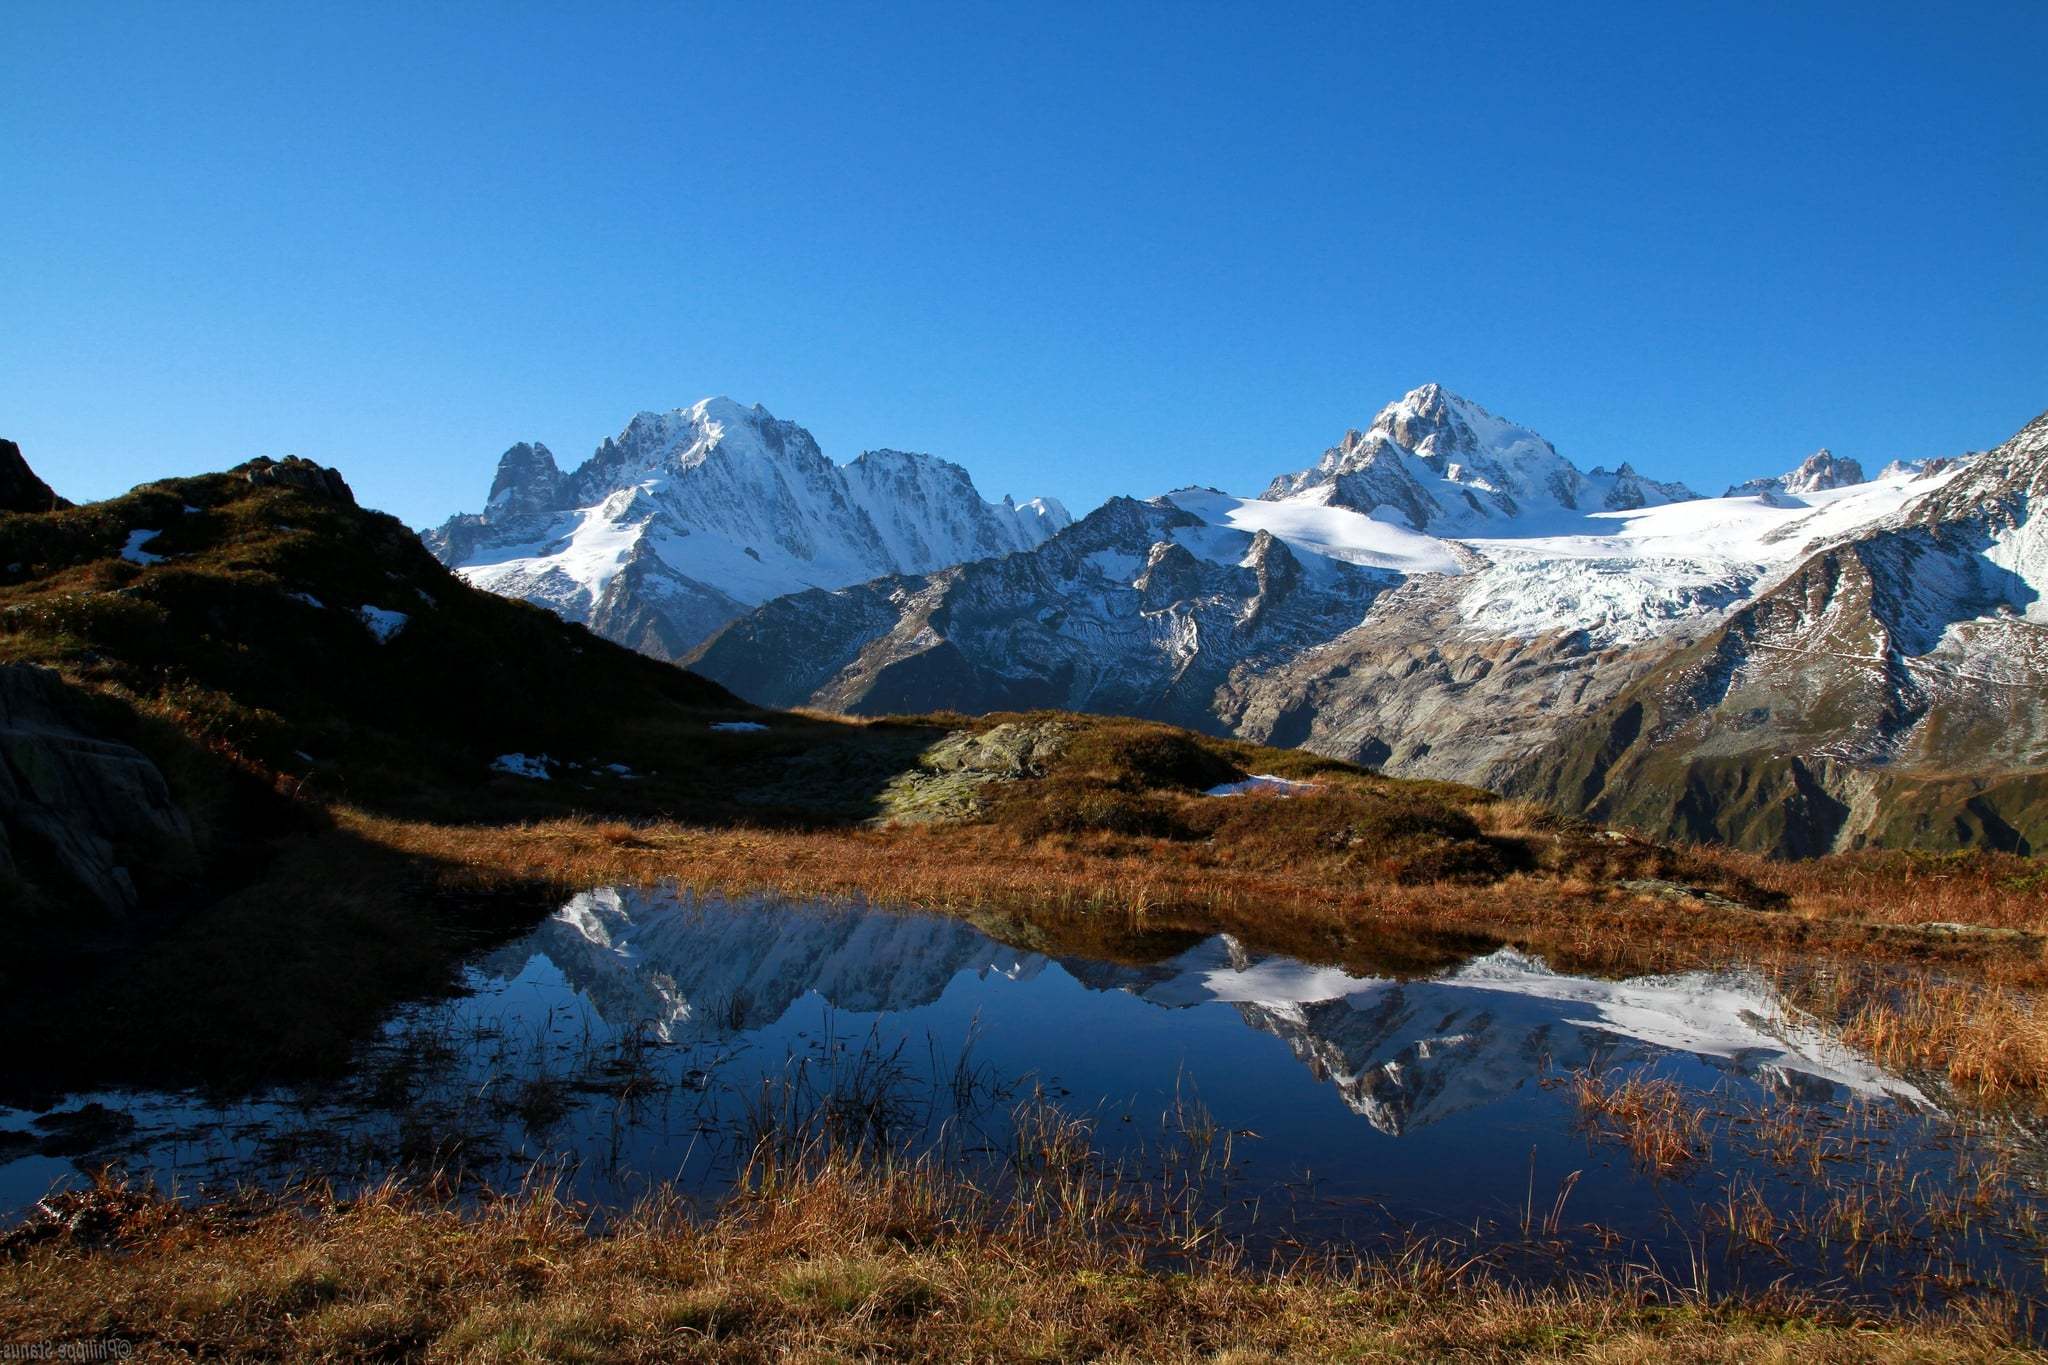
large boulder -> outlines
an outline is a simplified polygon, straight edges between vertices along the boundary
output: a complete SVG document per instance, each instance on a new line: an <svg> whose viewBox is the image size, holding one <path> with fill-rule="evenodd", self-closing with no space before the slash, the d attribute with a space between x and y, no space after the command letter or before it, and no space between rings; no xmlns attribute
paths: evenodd
<svg viewBox="0 0 2048 1365"><path fill-rule="evenodd" d="M36 889L46 900L75 904L120 919L137 910L140 899L130 867L141 863L159 874L198 867L199 855L192 824L173 797L162 771L140 750L97 734L86 701L54 671L30 664L0 665L0 874Z"/></svg>
<svg viewBox="0 0 2048 1365"><path fill-rule="evenodd" d="M41 513L69 507L70 503L56 495L52 489L35 474L25 460L18 445L10 440L0 439L0 511L22 513Z"/></svg>
<svg viewBox="0 0 2048 1365"><path fill-rule="evenodd" d="M338 470L291 454L278 461L262 456L238 466L235 472L239 472L252 484L288 487L354 505L355 501L351 490Z"/></svg>

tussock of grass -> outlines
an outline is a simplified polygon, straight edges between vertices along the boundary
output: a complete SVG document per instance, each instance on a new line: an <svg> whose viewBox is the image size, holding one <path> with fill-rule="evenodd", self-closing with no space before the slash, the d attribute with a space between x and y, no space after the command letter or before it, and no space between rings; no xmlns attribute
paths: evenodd
<svg viewBox="0 0 2048 1365"><path fill-rule="evenodd" d="M1580 1071L1572 1077L1573 1090L1582 1115L1599 1131L1623 1144L1643 1169L1659 1174L1675 1174L1708 1157L1705 1115L1676 1081L1638 1074L1624 1077Z"/></svg>
<svg viewBox="0 0 2048 1365"><path fill-rule="evenodd" d="M1959 924L2040 934L2048 931L2048 864L2037 858L1980 850L1940 853L1899 850L1868 850L1801 861L1774 860L1730 850L1713 850L1702 855L1798 905L1803 913L1819 918L1855 918L1896 925Z"/></svg>

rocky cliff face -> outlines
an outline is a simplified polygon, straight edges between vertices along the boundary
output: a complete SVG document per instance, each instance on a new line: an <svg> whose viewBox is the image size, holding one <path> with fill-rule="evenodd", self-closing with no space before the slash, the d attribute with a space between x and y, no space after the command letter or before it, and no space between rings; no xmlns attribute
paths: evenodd
<svg viewBox="0 0 2048 1365"><path fill-rule="evenodd" d="M544 444L520 442L502 456L483 513L455 517L424 537L436 556L479 587L538 603L609 638L660 658L677 658L724 623L771 598L816 587L835 588L884 575L927 572L955 563L1032 548L1068 523L1065 510L1049 500L991 503L983 500L962 468L934 457L887 450L868 452L844 467L828 460L804 428L726 399L707 399L687 409L641 413L573 472L563 473Z"/></svg>
<svg viewBox="0 0 2048 1365"><path fill-rule="evenodd" d="M807 593L772 603L722 631L686 661L705 676L737 680L769 704L813 703L863 715L953 707L980 711L1050 707L1143 715L1214 732L1222 728L1212 700L1236 671L1267 668L1331 637L1396 580L1388 573L1319 557L1311 565L1269 531L1245 532L1212 526L1170 502L1115 499L1034 551L966 564L924 577L886 579L833 593Z"/></svg>
<svg viewBox="0 0 2048 1365"><path fill-rule="evenodd" d="M125 918L140 907L136 867L158 886L196 873L201 861L192 822L173 797L163 773L147 755L111 735L102 709L54 670L25 663L0 663L0 896L9 911L21 911L41 900L61 899L110 920ZM70 508L32 471L15 442L0 440L0 512L33 515ZM26 566L14 563L7 577L18 577Z"/></svg>
<svg viewBox="0 0 2048 1365"><path fill-rule="evenodd" d="M1256 500L1191 488L1146 503L1120 498L1028 553L777 600L727 626L690 657L703 672L758 701L856 712L1061 706L1139 715L1375 764L1396 775L1442 777L1521 792L1650 830L1796 854L1877 841L2035 849L2048 837L2034 770L2048 767L2048 667L2039 594L2048 537L2033 515L2047 458L2039 421L1997 451L1963 460L1895 464L1870 481L1857 463L1822 451L1790 473L1705 500L1624 467L1581 473L1539 436L1431 385L1405 396L1306 470L1280 477Z"/></svg>
<svg viewBox="0 0 2048 1365"><path fill-rule="evenodd" d="M138 749L105 737L86 698L52 670L25 664L0 664L0 882L33 883L118 920L137 910L140 901L134 868L143 867L159 884L193 874L201 862L191 821L173 798L162 771Z"/></svg>

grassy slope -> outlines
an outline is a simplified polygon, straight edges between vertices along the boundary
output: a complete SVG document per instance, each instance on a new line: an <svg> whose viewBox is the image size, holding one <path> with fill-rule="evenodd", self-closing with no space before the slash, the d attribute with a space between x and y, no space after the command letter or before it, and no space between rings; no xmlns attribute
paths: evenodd
<svg viewBox="0 0 2048 1365"><path fill-rule="evenodd" d="M694 708L749 710L714 684L634 655L527 605L473 592L433 559L401 522L330 496L223 474L148 484L118 499L49 514L0 516L0 563L13 567L0 581L0 660L48 663L89 689L118 699L231 767L306 797L433 811L483 785L488 758L511 749L585 756L618 746L656 718ZM388 643L379 643L357 614L365 606L404 612L410 620ZM129 535L144 528L163 532L146 549L164 561L143 567L118 556ZM200 798L214 784L204 773L184 771L186 793ZM153 752L182 769L190 755L159 742Z"/></svg>

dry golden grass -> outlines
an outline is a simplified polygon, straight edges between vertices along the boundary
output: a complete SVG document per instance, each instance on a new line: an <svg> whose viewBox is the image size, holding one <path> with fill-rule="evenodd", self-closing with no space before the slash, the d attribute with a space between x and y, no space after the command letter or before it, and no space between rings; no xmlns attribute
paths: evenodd
<svg viewBox="0 0 2048 1365"><path fill-rule="evenodd" d="M1871 980L1864 974L1834 974L1820 980L1802 972L1783 987L1790 1001L1823 1019L1848 1043L1896 1070L1941 1076L1959 1092L1977 1101L2048 1098L2048 1025L2033 994L1992 983L1940 978L1921 970L1903 976L1889 975Z"/></svg>
<svg viewBox="0 0 2048 1365"><path fill-rule="evenodd" d="M1459 1360L1732 1361L1998 1360L2028 1358L1989 1317L1862 1317L1782 1295L1719 1304L1639 1272L1534 1289L1512 1287L1465 1263L1423 1252L1349 1269L1321 1262L1258 1269L1226 1251L1165 1275L1147 1267L1153 1247L1096 1219L1031 1219L927 1170L878 1170L819 1167L737 1200L718 1218L698 1223L655 1201L596 1236L578 1212L542 1190L463 1214L390 1188L353 1201L263 1202L193 1211L112 1188L88 1193L9 1240L0 1256L0 1337L19 1343L122 1339L139 1359L711 1360L1116 1361Z"/></svg>
<svg viewBox="0 0 2048 1365"><path fill-rule="evenodd" d="M1968 852L1939 854L1873 850L1798 861L1771 860L1754 854L1718 849L1700 851L1716 864L1795 904L1801 913L1822 919L1859 919L1869 923L1901 925L1955 924L2041 935L2048 932L2048 863L2011 854Z"/></svg>
<svg viewBox="0 0 2048 1365"><path fill-rule="evenodd" d="M1643 1169L1660 1174L1674 1174L1706 1158L1710 1149L1704 1114L1684 1089L1672 1080L1633 1074L1624 1078L1584 1071L1573 1076L1573 1091L1582 1115L1599 1130L1623 1144Z"/></svg>

